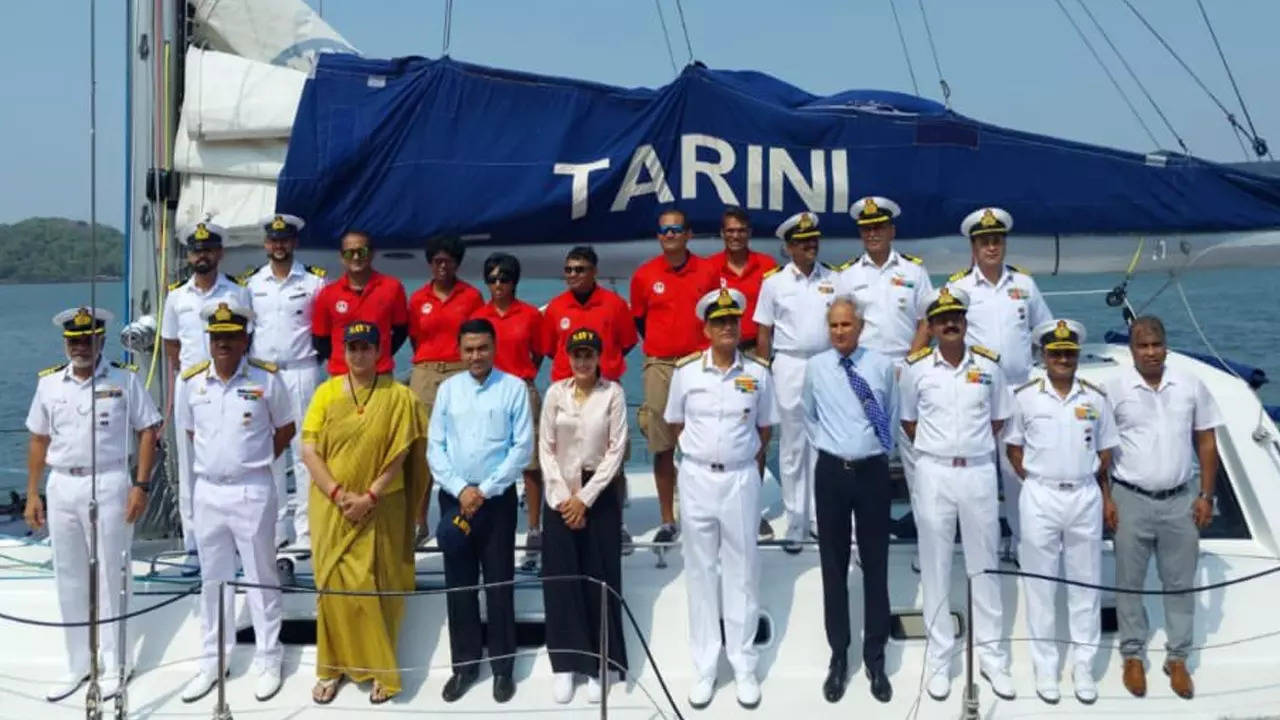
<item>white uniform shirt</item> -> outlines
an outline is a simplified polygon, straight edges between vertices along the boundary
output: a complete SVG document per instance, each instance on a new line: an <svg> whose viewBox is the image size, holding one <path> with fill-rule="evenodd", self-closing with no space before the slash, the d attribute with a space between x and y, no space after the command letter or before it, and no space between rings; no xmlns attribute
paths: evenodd
<svg viewBox="0 0 1280 720"><path fill-rule="evenodd" d="M1120 437L1119 447L1115 450L1112 475L1116 478L1151 491L1170 489L1186 483L1193 473L1193 430L1209 430L1224 424L1219 409L1202 381L1194 376L1166 366L1158 388L1152 389L1134 368L1128 368L1104 384L1112 404Z"/></svg>
<svg viewBox="0 0 1280 720"><path fill-rule="evenodd" d="M824 350L830 345L826 317L827 309L836 295L838 276L836 272L822 263L817 263L807 278L793 263L789 263L763 280L753 319L758 325L773 326L771 346L774 351L782 351L808 355Z"/></svg>
<svg viewBox="0 0 1280 720"><path fill-rule="evenodd" d="M684 425L678 440L681 453L700 462L732 465L753 462L760 448L759 428L778 424L779 416L768 366L756 358L738 353L726 372L714 367L709 349L679 365L673 375L664 415L666 423Z"/></svg>
<svg viewBox="0 0 1280 720"><path fill-rule="evenodd" d="M859 337L858 346L875 350L890 357L900 359L908 353L919 321L924 315L933 287L927 271L919 259L892 250L883 266L877 266L866 253L846 265L839 275L838 294L846 294L853 297L864 322L864 327Z"/></svg>
<svg viewBox="0 0 1280 720"><path fill-rule="evenodd" d="M200 311L207 302L223 298L236 298L246 307L251 307L251 300L247 289L237 284L231 278L218 273L214 285L205 293L195 286L194 276L170 292L165 301L161 337L165 340L178 340L180 344L179 369L185 369L209 358L205 321L200 316Z"/></svg>
<svg viewBox="0 0 1280 720"><path fill-rule="evenodd" d="M89 468L92 462L90 436L96 412L96 462L98 467L117 469L126 464L131 434L158 424L162 419L153 401L135 372L113 363L100 360L97 369L96 387L91 390L91 379L76 379L69 364L51 369L42 373L26 419L26 428L30 433L51 437L45 462L54 469ZM96 405L92 399L96 392Z"/></svg>
<svg viewBox="0 0 1280 720"><path fill-rule="evenodd" d="M1034 327L1054 319L1035 282L1029 275L1008 266L993 286L975 266L958 278L954 274L947 284L964 290L969 297L966 344L985 346L999 354L1001 366L1009 383L1016 385L1027 381L1033 363L1031 331Z"/></svg>
<svg viewBox="0 0 1280 720"><path fill-rule="evenodd" d="M1097 388L1076 379L1066 398L1060 396L1047 379L1042 378L1019 387L1014 393L1013 416L1006 425L1004 443L1024 447L1023 468L1027 477L1053 481L1077 482L1091 480L1096 474L1100 465L1099 452L1119 446L1119 438L1112 409L1106 395Z"/></svg>
<svg viewBox="0 0 1280 720"><path fill-rule="evenodd" d="M311 322L314 299L324 285L323 271L304 266L295 261L288 275L282 281L276 277L269 262L257 270L245 281L254 313L254 333L250 356L286 366L304 362L316 363L316 352L312 344Z"/></svg>
<svg viewBox="0 0 1280 720"><path fill-rule="evenodd" d="M996 362L975 352L969 347L958 367L951 366L936 349L908 364L903 370L900 380L900 420L917 422L913 446L916 450L938 456L972 458L990 455L996 448L991 426L992 421L1008 419L1012 412L1012 399L1003 374Z"/></svg>
<svg viewBox="0 0 1280 720"><path fill-rule="evenodd" d="M194 431L193 471L197 477L232 478L244 475L249 470L269 468L274 458L273 435L275 430L295 421L286 387L276 373L244 360L229 382L225 383L216 375L212 363L180 381L187 383L181 426Z"/></svg>

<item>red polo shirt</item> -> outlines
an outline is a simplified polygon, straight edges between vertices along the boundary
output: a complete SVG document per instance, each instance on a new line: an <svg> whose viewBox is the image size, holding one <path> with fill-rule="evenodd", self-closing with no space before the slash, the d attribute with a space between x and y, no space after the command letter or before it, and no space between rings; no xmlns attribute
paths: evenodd
<svg viewBox="0 0 1280 720"><path fill-rule="evenodd" d="M747 297L747 308L741 319L741 340L746 341L756 340L759 328L752 319L758 299L765 272L777 266L776 260L768 254L749 250L746 264L740 276L727 264L727 253L723 251L711 256L706 260L716 268L720 276L726 283L728 287L741 291Z"/></svg>
<svg viewBox="0 0 1280 720"><path fill-rule="evenodd" d="M641 265L633 274L630 287L631 310L635 318L644 318L646 330L643 349L647 356L669 358L682 356L706 348L708 344L701 322L695 314L696 305L703 295L719 287L720 283L716 268L704 259L690 253L686 262L678 269L672 267L661 254Z"/></svg>
<svg viewBox="0 0 1280 720"><path fill-rule="evenodd" d="M414 344L413 362L457 362L461 360L457 337L459 328L484 302L483 297L476 288L458 279L446 298L442 299L436 294L430 281L410 295L408 304L410 320L409 334Z"/></svg>
<svg viewBox="0 0 1280 720"><path fill-rule="evenodd" d="M601 374L606 379L618 381L625 372L626 366L623 352L639 342L632 317L625 301L618 295L597 285L584 303L579 303L570 290L556 297L547 305L544 314L544 345L552 354L551 380L555 381L572 376L565 347L568 335L574 330L585 327L595 330L602 337Z"/></svg>
<svg viewBox="0 0 1280 720"><path fill-rule="evenodd" d="M408 319L404 286L396 278L373 271L366 285L358 292L352 289L347 275L321 289L316 298L312 318L312 334L320 336L330 336L332 349L327 368L331 375L345 374L347 370L344 352L343 335L347 325L358 320L374 324L380 329L380 354L376 368L378 372L390 372L395 368L391 350L392 326L408 324Z"/></svg>
<svg viewBox="0 0 1280 720"><path fill-rule="evenodd" d="M483 305L472 313L471 318L484 318L494 325L497 336L494 364L500 370L528 381L536 378L538 361L547 354L544 350L543 316L535 306L515 299L504 314L500 313L492 302Z"/></svg>

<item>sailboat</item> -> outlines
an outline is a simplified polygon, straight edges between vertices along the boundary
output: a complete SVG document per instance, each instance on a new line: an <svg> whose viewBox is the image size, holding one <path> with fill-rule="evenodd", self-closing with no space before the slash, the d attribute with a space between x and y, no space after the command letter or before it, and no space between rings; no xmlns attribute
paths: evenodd
<svg viewBox="0 0 1280 720"><path fill-rule="evenodd" d="M332 240L349 227L374 233L381 270L402 274L418 270L420 240L437 232L458 233L475 246L516 252L531 275L553 275L568 245L593 241L605 266L625 275L647 253L655 207L678 201L696 227L715 225L725 203L745 205L763 228L802 208L819 213L836 255L854 253L849 201L873 189L913 208L898 230L907 242L955 234L958 219L978 204L1001 204L1018 217L1019 241L1048 247L1035 269L1114 267L1148 234L1179 248L1147 267L1175 267L1212 246L1267 248L1280 243L1280 178L1173 153L1132 154L1001 128L963 117L934 102L900 93L858 90L820 98L767 75L690 66L663 89L623 88L480 66L443 58L367 59L299 0L155 1L130 3L129 348L159 398L165 371L153 332L167 286L179 273L178 226L210 217L231 231L225 269L251 264L260 256L258 218L278 209L308 218L301 259L337 270ZM1253 390L1229 368L1173 352L1168 364L1201 378L1228 417L1217 436L1221 464L1216 514L1202 541L1197 584L1214 587L1198 596L1194 667L1202 693L1189 703L1157 688L1140 700L1124 691L1114 649L1099 654L1099 703L1046 705L1037 700L1025 643L1025 608L1016 576L1003 577L1005 639L1011 645L1018 700L1000 701L983 687L969 697L958 679L947 702L934 702L923 693L924 620L909 523L901 523L890 552L890 589L894 623L887 665L897 693L888 706L872 700L856 663L848 692L838 706L826 703L819 690L828 652L820 616L821 578L813 548L794 557L769 546L762 551L759 644L764 703L746 711L725 691L706 709L694 712L684 699L694 679L686 644L686 601L680 554L637 552L623 562L631 673L602 706L554 704L542 635L541 594L531 574L516 592L520 644L514 700L499 707L477 689L452 706L438 700L449 666L440 557L430 547L418 557L420 596L410 597L399 646L407 689L394 703L371 710L361 693L347 692L322 710L312 704L314 595L286 593L285 688L269 702L257 703L245 675L253 644L243 634L231 658L224 705L180 703L180 688L194 671L200 640L188 579L174 566L172 501L158 495L141 527L128 570L134 577L131 611L168 603L131 621L137 674L128 690L129 713L157 717L210 713L268 718L413 713L491 718L540 715L642 718L859 715L924 717L1255 717L1280 712L1280 623L1264 611L1280 590L1280 434ZM65 668L58 629L9 621L0 662L0 718L71 717L83 713L83 692L52 706L41 689ZM23 581L0 584L0 610L18 619L53 620L49 544L6 537L0 548ZM1126 345L1096 344L1082 353L1081 376L1100 384L1132 364ZM646 529L658 525L650 478L633 473L629 523ZM306 585L309 569L305 553L281 553L282 578ZM965 577L954 574L950 623L963 637ZM1114 595L1103 595L1104 645L1114 646ZM1149 643L1155 667L1163 638L1159 629ZM1161 606L1151 602L1152 627L1162 627ZM896 519L910 511L904 497L894 504ZM1113 577L1109 542L1102 577Z"/></svg>

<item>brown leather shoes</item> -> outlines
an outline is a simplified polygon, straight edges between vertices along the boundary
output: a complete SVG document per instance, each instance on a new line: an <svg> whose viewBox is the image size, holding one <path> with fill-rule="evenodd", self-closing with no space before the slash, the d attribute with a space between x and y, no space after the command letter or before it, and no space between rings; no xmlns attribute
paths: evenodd
<svg viewBox="0 0 1280 720"><path fill-rule="evenodd" d="M1133 695L1137 697L1143 697L1146 693L1146 681L1144 664L1140 658L1132 657L1124 659L1123 674L1123 682L1126 689Z"/></svg>
<svg viewBox="0 0 1280 720"><path fill-rule="evenodd" d="M1187 669L1185 661L1179 660L1168 660L1163 667L1165 674L1169 676L1171 689L1180 697L1184 699L1192 699L1194 692L1193 682Z"/></svg>

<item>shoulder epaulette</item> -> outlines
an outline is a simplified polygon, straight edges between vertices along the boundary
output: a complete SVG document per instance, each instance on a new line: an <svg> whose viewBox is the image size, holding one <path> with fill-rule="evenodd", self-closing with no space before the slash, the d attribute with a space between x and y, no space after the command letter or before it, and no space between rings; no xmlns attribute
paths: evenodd
<svg viewBox="0 0 1280 720"><path fill-rule="evenodd" d="M834 271L838 269L832 265L829 263L821 260L819 264L829 270Z"/></svg>
<svg viewBox="0 0 1280 720"><path fill-rule="evenodd" d="M860 256L855 256L838 265L834 269L841 272L853 266L858 260Z"/></svg>
<svg viewBox="0 0 1280 720"><path fill-rule="evenodd" d="M1019 273L1029 276L1032 275L1028 271L1015 265L1007 264L1006 267L1008 270Z"/></svg>
<svg viewBox="0 0 1280 720"><path fill-rule="evenodd" d="M224 273L224 277L231 282L238 285L243 285L239 278L228 273Z"/></svg>
<svg viewBox="0 0 1280 720"><path fill-rule="evenodd" d="M913 364L926 357L932 354L934 350L932 346L927 346L909 354L906 359L907 364Z"/></svg>
<svg viewBox="0 0 1280 720"><path fill-rule="evenodd" d="M781 270L783 266L779 265L775 265L775 266L767 270L763 273L762 278L767 278L777 273Z"/></svg>
<svg viewBox="0 0 1280 720"><path fill-rule="evenodd" d="M328 272L323 268L318 266L312 265L304 265L305 270L310 273L318 277L324 278Z"/></svg>
<svg viewBox="0 0 1280 720"><path fill-rule="evenodd" d="M956 282L968 275L972 271L972 267L955 272L948 278L948 282Z"/></svg>
<svg viewBox="0 0 1280 720"><path fill-rule="evenodd" d="M211 360L204 360L184 370L181 375L181 379L184 381L188 380L207 369L211 365Z"/></svg>
<svg viewBox="0 0 1280 720"><path fill-rule="evenodd" d="M1078 378L1081 385L1092 390L1106 398L1106 391L1101 387L1082 378Z"/></svg>
<svg viewBox="0 0 1280 720"><path fill-rule="evenodd" d="M970 349L973 353L986 358L994 362L998 363L1000 357L999 353L980 345L971 345Z"/></svg>
<svg viewBox="0 0 1280 720"><path fill-rule="evenodd" d="M138 366L134 364L118 362L119 361L111 361L110 364L113 367L131 372L138 372Z"/></svg>
<svg viewBox="0 0 1280 720"><path fill-rule="evenodd" d="M917 264L923 264L922 258L907 253L899 252L899 255L910 262Z"/></svg>
<svg viewBox="0 0 1280 720"><path fill-rule="evenodd" d="M185 284L186 280L182 280L175 282L168 285L168 291L172 292L178 289Z"/></svg>
<svg viewBox="0 0 1280 720"><path fill-rule="evenodd" d="M264 370L271 373L274 373L278 371L279 367L276 363L255 358L248 358L248 364L250 365Z"/></svg>
<svg viewBox="0 0 1280 720"><path fill-rule="evenodd" d="M1037 378L1028 381L1022 384L1015 388L1014 392L1016 393L1020 392L1025 389L1042 384L1044 380L1041 378Z"/></svg>
<svg viewBox="0 0 1280 720"><path fill-rule="evenodd" d="M247 268L241 273L233 278L232 278L235 283L239 285L246 285L249 279L261 269L267 265L265 264L260 266Z"/></svg>
<svg viewBox="0 0 1280 720"><path fill-rule="evenodd" d="M691 353L680 358L676 361L676 368L682 367L691 363L698 359L702 354L701 351L698 352Z"/></svg>
<svg viewBox="0 0 1280 720"><path fill-rule="evenodd" d="M771 368L771 362L768 360L758 356L753 353L748 352L743 354L744 357L749 360L759 364L767 368Z"/></svg>
<svg viewBox="0 0 1280 720"><path fill-rule="evenodd" d="M48 367L38 372L38 377L42 378L53 374L62 370L67 367L68 363L63 363Z"/></svg>

